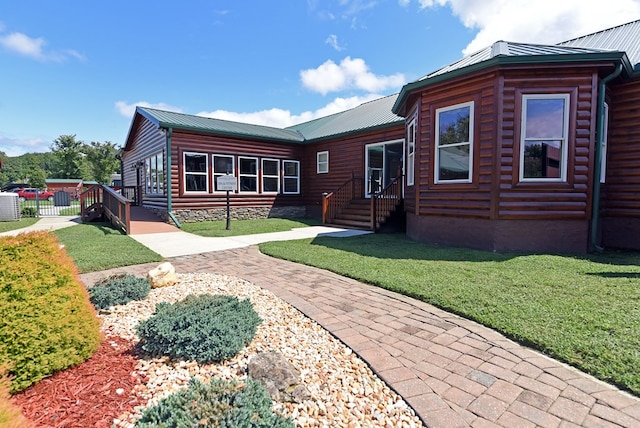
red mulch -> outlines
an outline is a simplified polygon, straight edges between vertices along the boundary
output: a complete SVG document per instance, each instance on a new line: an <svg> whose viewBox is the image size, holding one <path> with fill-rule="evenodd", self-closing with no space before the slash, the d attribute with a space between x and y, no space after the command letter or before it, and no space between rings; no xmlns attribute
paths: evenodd
<svg viewBox="0 0 640 428"><path fill-rule="evenodd" d="M133 348L132 342L116 337L106 337L98 350L90 359L75 367L63 371L43 380L12 397L11 400L22 409L22 413L38 427L56 428L87 427L111 427L115 418L141 404L135 396L133 388L143 380L132 375L138 361L132 352ZM116 390L122 388L124 392L117 395Z"/></svg>

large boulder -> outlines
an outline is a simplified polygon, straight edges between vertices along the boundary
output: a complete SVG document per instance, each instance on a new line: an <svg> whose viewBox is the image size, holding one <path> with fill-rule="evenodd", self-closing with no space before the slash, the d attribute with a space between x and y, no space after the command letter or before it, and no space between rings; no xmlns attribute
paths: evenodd
<svg viewBox="0 0 640 428"><path fill-rule="evenodd" d="M174 285L178 280L175 270L172 264L168 262L164 262L148 272L147 277L149 281L152 288L159 288Z"/></svg>
<svg viewBox="0 0 640 428"><path fill-rule="evenodd" d="M273 400L282 402L286 401L300 403L311 398L311 395L307 388L300 384L300 372L287 361L281 354L274 352L264 352L257 354L250 359L248 365L248 375L253 379L260 382L265 388Z"/></svg>

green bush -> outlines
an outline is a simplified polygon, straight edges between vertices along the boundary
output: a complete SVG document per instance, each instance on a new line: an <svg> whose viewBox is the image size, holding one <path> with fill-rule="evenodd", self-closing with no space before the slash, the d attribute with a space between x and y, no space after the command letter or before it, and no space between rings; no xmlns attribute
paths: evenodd
<svg viewBox="0 0 640 428"><path fill-rule="evenodd" d="M213 379L208 385L192 379L187 389L173 394L160 401L157 405L144 411L141 419L136 423L136 427L209 427L232 428L246 427L267 428L294 428L292 420L274 412L271 399L266 391L259 382L248 379L246 384L218 379Z"/></svg>
<svg viewBox="0 0 640 428"><path fill-rule="evenodd" d="M140 323L137 328L137 333L141 340L143 349L153 355L165 355L174 358L194 360L205 363L216 362L235 356L244 346L251 342L261 321L248 298L241 301L235 296L218 295L214 296L206 294L201 296L190 295L175 304L161 303L157 304L154 316Z"/></svg>
<svg viewBox="0 0 640 428"><path fill-rule="evenodd" d="M85 361L97 350L102 339L99 328L99 320L71 259L49 232L34 232L0 238L0 363L9 366L8 376L12 379L10 392L15 393L56 372Z"/></svg>
<svg viewBox="0 0 640 428"><path fill-rule="evenodd" d="M35 217L36 215L36 209L33 207L22 207L21 210L21 216L24 217Z"/></svg>
<svg viewBox="0 0 640 428"><path fill-rule="evenodd" d="M104 309L116 305L125 304L133 300L141 300L147 297L151 289L148 280L127 274L117 274L104 279L98 282L88 290L90 295L90 302L98 309Z"/></svg>

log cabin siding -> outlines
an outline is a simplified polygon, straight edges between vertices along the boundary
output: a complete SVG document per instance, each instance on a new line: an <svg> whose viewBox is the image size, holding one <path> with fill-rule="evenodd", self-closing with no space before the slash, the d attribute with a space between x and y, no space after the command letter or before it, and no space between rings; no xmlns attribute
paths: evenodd
<svg viewBox="0 0 640 428"><path fill-rule="evenodd" d="M502 74L502 126L499 132L500 137L498 150L500 167L499 198L497 202L497 217L503 219L590 219L591 203L591 187L596 116L597 102L597 69L593 67L570 68L566 67L551 67L534 71L529 68L505 70ZM522 108L522 98L523 94L570 94L569 126L566 167L567 173L565 182L519 182L520 143Z"/></svg>

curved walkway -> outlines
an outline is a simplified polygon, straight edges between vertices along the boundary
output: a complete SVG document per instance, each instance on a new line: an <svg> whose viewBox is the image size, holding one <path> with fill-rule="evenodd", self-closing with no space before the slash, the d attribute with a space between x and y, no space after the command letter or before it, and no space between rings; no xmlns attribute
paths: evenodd
<svg viewBox="0 0 640 428"><path fill-rule="evenodd" d="M427 426L436 428L463 427L563 427L640 427L640 399L515 343L492 330L419 301L319 269L272 258L261 254L255 246L168 258L178 272L212 272L240 277L271 291L317 322L361 356L372 369L409 403ZM119 272L143 275L158 264L153 263L82 275L83 282L90 284L107 275Z"/></svg>

